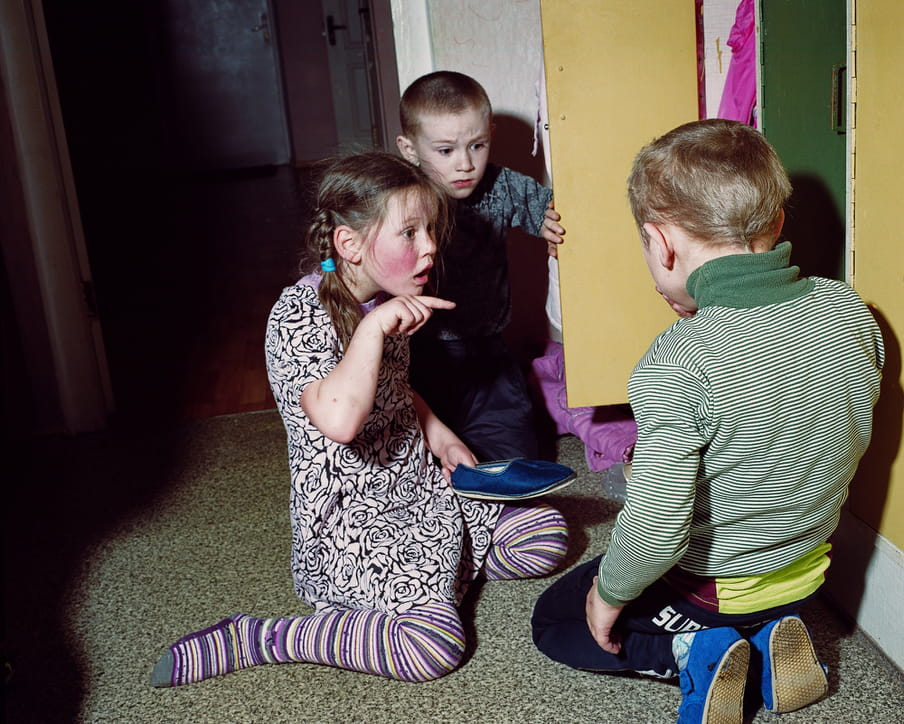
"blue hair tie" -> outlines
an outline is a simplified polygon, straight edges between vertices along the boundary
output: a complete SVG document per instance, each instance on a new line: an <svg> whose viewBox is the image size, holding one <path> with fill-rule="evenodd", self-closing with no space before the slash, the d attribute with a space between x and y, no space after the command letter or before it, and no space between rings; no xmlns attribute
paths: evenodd
<svg viewBox="0 0 904 724"><path fill-rule="evenodd" d="M333 259L331 257L320 262L321 269L324 273L336 271L336 265Z"/></svg>

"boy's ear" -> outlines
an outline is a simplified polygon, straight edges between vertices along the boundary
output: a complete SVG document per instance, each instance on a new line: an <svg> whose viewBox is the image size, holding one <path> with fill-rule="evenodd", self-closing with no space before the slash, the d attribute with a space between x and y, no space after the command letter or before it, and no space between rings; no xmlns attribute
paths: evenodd
<svg viewBox="0 0 904 724"><path fill-rule="evenodd" d="M333 245L340 257L351 264L359 264L362 254L362 238L360 234L346 225L341 225L334 228L333 239Z"/></svg>
<svg viewBox="0 0 904 724"><path fill-rule="evenodd" d="M780 209L780 213L774 234L774 238L777 240L781 234L783 227L785 219L785 213L784 209Z"/></svg>
<svg viewBox="0 0 904 724"><path fill-rule="evenodd" d="M402 156L411 163L418 165L420 160L413 144L411 140L405 136L401 135L396 138L397 146Z"/></svg>
<svg viewBox="0 0 904 724"><path fill-rule="evenodd" d="M672 270L675 265L675 253L668 229L667 227L651 222L645 222L642 228L646 232L652 258L656 260L665 269Z"/></svg>

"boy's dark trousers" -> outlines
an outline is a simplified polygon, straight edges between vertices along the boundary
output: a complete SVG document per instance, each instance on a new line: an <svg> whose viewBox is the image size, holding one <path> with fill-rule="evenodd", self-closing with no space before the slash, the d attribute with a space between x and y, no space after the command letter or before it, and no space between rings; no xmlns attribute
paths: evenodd
<svg viewBox="0 0 904 724"><path fill-rule="evenodd" d="M411 337L411 384L438 417L458 435L480 461L504 460L519 457L535 459L539 453L532 404L523 374L500 335L460 340L439 340L423 334L423 330Z"/></svg>
<svg viewBox="0 0 904 724"><path fill-rule="evenodd" d="M672 639L675 634L706 628L735 627L743 636L745 629L758 627L774 619L793 614L815 594L796 602L749 614L723 614L698 606L681 597L667 584L659 579L622 610L617 625L622 642L622 650L617 656L601 649L590 633L586 620L585 601L597 573L602 555L576 567L561 577L542 594L535 605L532 621L533 639L538 648L551 659L578 669L597 671L631 671L666 676L677 676L677 667L672 651Z"/></svg>

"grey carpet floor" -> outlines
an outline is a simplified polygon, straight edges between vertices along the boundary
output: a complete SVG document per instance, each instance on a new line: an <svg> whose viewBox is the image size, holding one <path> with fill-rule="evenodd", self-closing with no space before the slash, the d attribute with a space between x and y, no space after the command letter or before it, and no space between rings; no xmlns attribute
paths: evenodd
<svg viewBox="0 0 904 724"><path fill-rule="evenodd" d="M406 684L351 672L304 664L259 667L185 687L159 690L148 685L149 671L166 644L239 611L268 616L304 614L309 611L293 594L289 570L288 474L283 427L275 411L214 418L141 434L117 432L25 446L3 515L5 712L8 722L357 722L399 724L410 722L672 722L681 699L676 684L632 675L606 676L567 669L543 657L532 645L528 628L532 604L550 580L487 583L474 588L462 607L472 647L459 670L433 683ZM830 695L803 711L783 716L782 722L901 722L904 709L904 680L864 636L848 627L827 602L817 601L803 612L823 661L830 666ZM558 459L580 472L575 484L548 499L565 513L572 531L568 566L603 551L617 506L600 495L600 475L588 471L578 439L558 439ZM775 721L753 702L747 722Z"/></svg>

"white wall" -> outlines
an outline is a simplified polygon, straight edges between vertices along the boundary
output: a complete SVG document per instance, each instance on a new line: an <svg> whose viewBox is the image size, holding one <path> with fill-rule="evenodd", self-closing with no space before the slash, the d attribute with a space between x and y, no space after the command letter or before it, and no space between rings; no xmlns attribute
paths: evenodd
<svg viewBox="0 0 904 724"><path fill-rule="evenodd" d="M542 40L539 0L392 0L392 8L400 88L402 92L416 77L435 70L455 70L472 76L484 86L493 106L494 114L514 117L533 127L537 111L537 87L542 65Z"/></svg>
<svg viewBox="0 0 904 724"><path fill-rule="evenodd" d="M541 69L543 47L541 30L539 0L490 0L451 2L447 0L428 0L434 64L437 69L457 70L475 77L487 90L496 114L508 114L521 119L532 125L537 112L536 87Z"/></svg>
<svg viewBox="0 0 904 724"><path fill-rule="evenodd" d="M417 77L434 70L432 50L426 0L391 0L391 6L398 72L400 93Z"/></svg>

